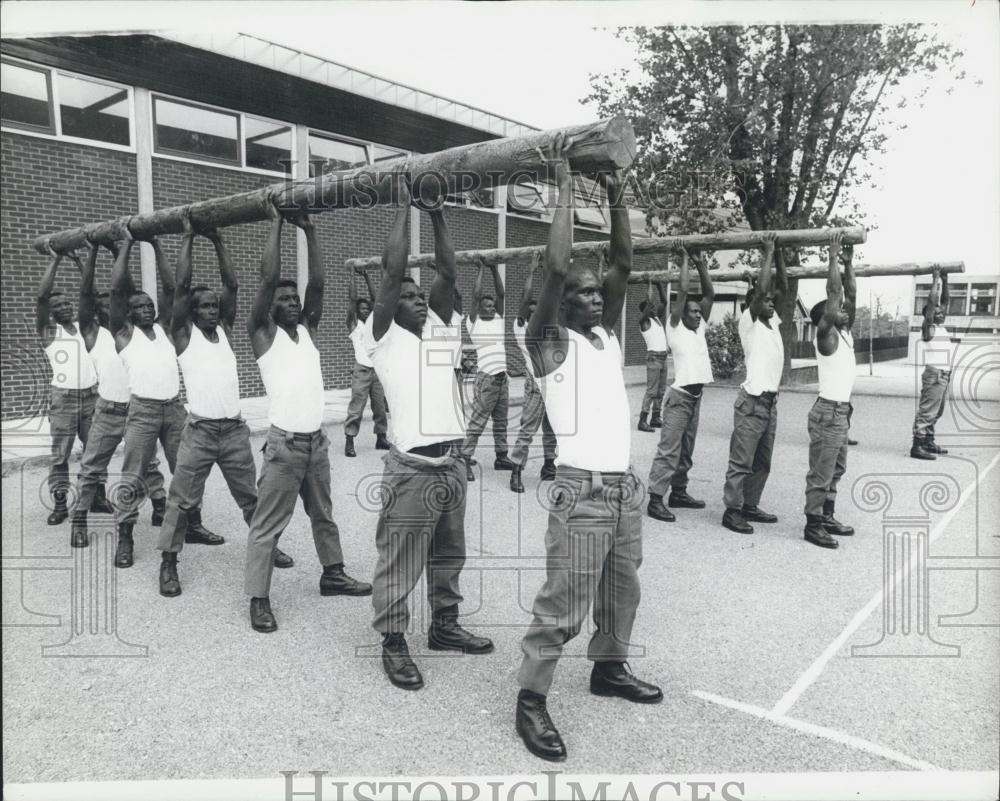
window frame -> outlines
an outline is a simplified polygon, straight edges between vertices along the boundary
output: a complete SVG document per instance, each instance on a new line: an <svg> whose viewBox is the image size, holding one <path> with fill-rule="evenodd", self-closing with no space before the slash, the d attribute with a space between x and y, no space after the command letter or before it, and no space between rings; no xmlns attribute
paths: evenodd
<svg viewBox="0 0 1000 801"><path fill-rule="evenodd" d="M179 157L202 163L217 164L240 168L245 167L243 113L184 99L178 99L155 92L150 92L150 101L152 150L153 155ZM157 120L157 104L160 100L177 105L189 107L229 116L236 120L236 138L237 156L235 160L191 153L164 147L159 143Z"/></svg>
<svg viewBox="0 0 1000 801"><path fill-rule="evenodd" d="M307 165L311 168L313 161L311 157L310 137L315 136L321 139L326 139L345 144L357 146L362 148L365 154L366 164L361 166L373 166L372 157L372 143L368 141L309 127L307 131L306 139L307 151L304 155L307 161ZM316 178L318 176L309 175L310 179ZM360 169L360 167L348 168L351 169Z"/></svg>
<svg viewBox="0 0 1000 801"><path fill-rule="evenodd" d="M39 72L45 77L48 109L50 124L44 127L26 123L22 123L15 120L2 120L3 128L7 128L42 134L48 134L52 136L58 136L59 124L53 88L52 69L38 66L26 62L22 62L3 56L0 63L5 64L32 72Z"/></svg>

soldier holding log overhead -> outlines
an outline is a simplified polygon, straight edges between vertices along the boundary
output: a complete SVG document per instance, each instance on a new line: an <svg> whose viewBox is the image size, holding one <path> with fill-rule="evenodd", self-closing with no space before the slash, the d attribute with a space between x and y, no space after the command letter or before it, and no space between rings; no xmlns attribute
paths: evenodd
<svg viewBox="0 0 1000 801"><path fill-rule="evenodd" d="M657 451L652 463L649 478L647 515L659 520L673 523L675 516L663 503L663 496L669 487L670 493L667 503L669 507L698 509L705 508L705 502L691 497L687 491L688 480L698 428L703 385L714 380L706 338L706 323L714 303L714 290L705 260L700 254L693 257L700 278L701 298L696 300L688 296L689 254L683 249L677 298L672 309L667 329L667 341L673 354L675 378L664 408L664 420Z"/></svg>
<svg viewBox="0 0 1000 801"><path fill-rule="evenodd" d="M642 703L662 701L661 690L632 676L625 664L640 593L638 571L641 562L642 486L630 467L630 415L621 364L621 347L614 331L625 301L632 256L630 228L623 198L623 180L619 172L601 175L612 208L609 265L602 285L591 270L570 267L573 185L565 150L569 145L560 134L548 153L558 184L558 202L549 234L544 285L528 327L527 342L560 450L546 536L547 566L546 579L533 604L533 620L523 640L515 727L530 752L551 762L566 759L565 744L548 714L546 699L563 646L578 634L593 600L596 629L588 647L588 658L594 662L590 680L591 693Z"/></svg>
<svg viewBox="0 0 1000 801"><path fill-rule="evenodd" d="M544 461L541 471L541 480L554 480L556 471L554 460L557 452L557 442L545 409L543 398L533 375L531 358L526 339L527 327L537 305L532 292L534 277L541 261L537 257L533 262L523 288L518 315L513 326L514 339L524 358L525 370L523 401L519 433L511 456L515 466L511 473L510 490L519 493L524 492L522 474L533 437L541 425Z"/></svg>
<svg viewBox="0 0 1000 801"><path fill-rule="evenodd" d="M133 531L138 505L146 491L145 470L155 453L157 440L161 443L172 474L176 469L176 459L185 413L179 398L179 371L172 339L165 329L170 327L173 309L174 281L165 255L155 237L148 240L155 252L160 288L156 307L148 294L135 290L129 274L129 258L135 240L126 221L120 228L119 254L113 269L110 324L116 347L129 378L130 399L123 437L125 444L122 471L122 487L116 498L116 518L118 525L118 541L115 559L115 567L126 568L133 564ZM162 523L166 500L153 498L154 526Z"/></svg>
<svg viewBox="0 0 1000 801"><path fill-rule="evenodd" d="M48 486L53 508L47 519L48 525L58 525L68 518L67 495L70 487L68 465L74 442L78 438L86 445L94 412L97 378L72 302L63 292L54 289L57 269L64 255L53 250L49 245L51 260L41 280L36 299L36 329L40 342L52 369L49 411L51 450Z"/></svg>
<svg viewBox="0 0 1000 801"><path fill-rule="evenodd" d="M854 346L851 330L855 318L856 300L856 282L853 270L853 246L842 246L842 233L831 234L829 252L829 276L827 282L827 300L815 304L809 314L816 328L816 348L819 382L819 395L808 415L808 429L810 438L809 469L806 478L806 493L804 538L814 545L834 549L840 545L832 535L849 536L854 535L854 529L838 522L834 517L837 486L846 469L849 424L853 408L850 401L856 370ZM837 258L842 256L845 270L842 279Z"/></svg>
<svg viewBox="0 0 1000 801"><path fill-rule="evenodd" d="M653 300L653 282L650 278L647 287L647 297L639 303L640 317L638 323L647 349L646 364L647 384L641 407L637 431L650 432L662 425L661 411L667 382L667 342L664 321L668 305L666 294L660 281L654 282L660 299L658 303Z"/></svg>
<svg viewBox="0 0 1000 801"><path fill-rule="evenodd" d="M377 450L387 450L391 447L385 435L388 429L384 390L376 374L367 350L365 339L365 323L370 313L375 296L369 275L362 269L355 269L363 276L367 289L367 297L358 298L355 274L351 274L349 284L349 306L346 321L348 336L353 345L355 360L352 377L351 397L344 426L345 436L345 457L355 457L354 439L358 434L365 406L370 397L373 416Z"/></svg>
<svg viewBox="0 0 1000 801"><path fill-rule="evenodd" d="M494 463L494 470L513 470L515 464L508 458L507 435L507 421L509 398L509 384L507 370L504 317L504 286L496 264L489 265L496 293L496 297L483 291L484 264L480 263L474 286L473 299L469 315L469 334L477 352L477 371L472 409L466 437L461 449L466 465L468 482L475 479L470 463L487 420L492 418L493 434L496 457Z"/></svg>
<svg viewBox="0 0 1000 801"><path fill-rule="evenodd" d="M757 507L769 474L777 421L777 398L784 365L784 348L779 328L781 321L775 311L776 299L787 290L783 259L779 257L776 289L771 267L774 260L776 236L775 232L763 232L763 262L748 310L750 319L744 344L747 377L738 394L734 407L734 428L731 437L729 462L724 489L725 512L722 521L723 526L738 533L754 533L749 521L767 523L777 522L777 517Z"/></svg>
<svg viewBox="0 0 1000 801"><path fill-rule="evenodd" d="M308 255L308 280L304 304L300 302L296 282L281 278L280 239L285 218L274 202L268 204L271 226L261 260L260 281L246 326L269 401L269 428L263 449L263 462L257 489L257 505L250 523L246 555L245 592L251 597L250 620L253 630L266 633L276 631L278 625L270 606L269 593L278 540L291 518L299 496L310 519L316 552L323 569L320 584L320 595L369 596L372 585L354 580L345 572L339 530L332 516L329 441L323 429L324 389L319 352L314 343L322 313L325 281L321 250L315 228L307 212L296 210L288 219L305 232Z"/></svg>
<svg viewBox="0 0 1000 801"><path fill-rule="evenodd" d="M115 340L110 331L110 293L96 290L95 275L99 246L87 240L88 253L81 272L79 312L79 326L97 374L97 396L92 424L81 459L76 502L73 512L71 538L71 547L87 547L89 543L88 530L88 512L112 513L113 509L106 499L105 486L108 465L123 437L130 397L128 373L116 349ZM165 497L164 481L159 469L159 463L154 455L147 467L145 481L150 496L156 506L163 506ZM130 276L125 273L130 285L127 291L129 295L136 293ZM118 247L110 244L108 248L117 261Z"/></svg>
<svg viewBox="0 0 1000 801"><path fill-rule="evenodd" d="M231 345L238 289L236 275L219 232L210 229L201 234L214 244L222 285L221 297L206 285L192 286L192 253L195 233L188 209L184 215L184 237L179 251L171 328L177 359L184 377L189 410L178 447L177 466L172 479L159 545L162 554L159 583L160 594L169 597L182 593L177 571L177 557L184 544L222 545L224 538L205 529L201 522L200 507L206 480L213 466L217 464L248 524L256 508L256 471L250 444L250 431L241 416L236 357ZM278 566L291 567L291 559L276 550L275 561Z"/></svg>
<svg viewBox="0 0 1000 801"><path fill-rule="evenodd" d="M935 271L929 298L923 309L923 319L921 327L921 339L918 343L919 358L925 364L918 407L913 426L913 440L910 456L917 459L934 460L938 454L948 454L946 450L935 443L935 424L943 414L946 403L954 351L950 336L945 326L946 312L950 301L947 274Z"/></svg>
<svg viewBox="0 0 1000 801"><path fill-rule="evenodd" d="M374 310L366 322L369 353L393 411L394 441L385 461L381 510L376 533L378 556L374 579L374 629L382 634L382 662L389 681L400 689L417 690L424 686L421 673L411 658L405 636L409 620L408 598L427 565L428 600L433 611L427 646L433 650L451 650L481 655L493 651L493 642L468 632L458 624L460 595L459 577L465 561L466 466L459 450L465 431L464 412L456 397L456 379L451 358L442 358L441 332L456 322L454 249L441 208L430 212L435 238L436 273L428 297L406 273L409 244L407 229L409 192L400 182L401 203L384 250L382 279Z"/></svg>

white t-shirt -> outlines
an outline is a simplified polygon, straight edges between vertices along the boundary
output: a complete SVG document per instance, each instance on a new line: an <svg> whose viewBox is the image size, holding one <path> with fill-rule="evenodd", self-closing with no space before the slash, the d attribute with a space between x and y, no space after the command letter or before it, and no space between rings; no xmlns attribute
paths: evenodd
<svg viewBox="0 0 1000 801"><path fill-rule="evenodd" d="M784 349L780 331L780 319L776 313L770 319L770 327L760 320L751 320L751 325L747 333L745 349L747 378L742 387L749 395L758 396L764 392L778 392L784 365Z"/></svg>
<svg viewBox="0 0 1000 801"><path fill-rule="evenodd" d="M944 370L950 371L954 360L955 346L951 341L951 337L945 326L932 324L932 336L929 342L924 342L922 338L918 340L917 345L918 363Z"/></svg>
<svg viewBox="0 0 1000 801"><path fill-rule="evenodd" d="M364 367L374 367L368 353L368 349L365 340L365 336L366 328L363 322L356 320L355 325L351 332L348 336L352 343L354 351L355 361L360 365Z"/></svg>
<svg viewBox="0 0 1000 801"><path fill-rule="evenodd" d="M399 450L408 451L415 447L464 438L466 429L464 411L454 370L451 349L441 347L442 339L432 335L448 327L434 311L429 308L421 338L394 322L377 342L373 335L374 313L366 322L366 339L371 359L393 414L393 441Z"/></svg>
<svg viewBox="0 0 1000 801"><path fill-rule="evenodd" d="M738 323L738 334L746 361L749 357L749 343L748 336L753 324L753 320L748 306L741 313Z"/></svg>
<svg viewBox="0 0 1000 801"><path fill-rule="evenodd" d="M528 374L534 377L534 370L531 358L526 345L527 323L521 324L515 319L513 326L513 335L515 342L522 354L525 362L525 368Z"/></svg>
<svg viewBox="0 0 1000 801"><path fill-rule="evenodd" d="M696 331L690 331L681 320L676 326L667 325L667 338L673 357L675 374L674 387L682 387L694 384L710 383L714 380L706 337L706 322L701 320Z"/></svg>
<svg viewBox="0 0 1000 801"><path fill-rule="evenodd" d="M472 324L469 330L470 337L477 351L477 371L490 375L497 375L507 370L504 318L498 314L490 320L486 321L479 317Z"/></svg>

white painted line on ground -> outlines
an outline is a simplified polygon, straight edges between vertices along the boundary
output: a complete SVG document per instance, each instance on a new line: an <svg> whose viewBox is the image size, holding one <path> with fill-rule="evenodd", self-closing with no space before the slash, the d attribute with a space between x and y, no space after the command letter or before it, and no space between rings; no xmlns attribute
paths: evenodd
<svg viewBox="0 0 1000 801"><path fill-rule="evenodd" d="M788 712L801 696L816 680L829 662L844 646L857 630L883 602L884 592L883 586L852 619L840 634L807 669L770 711L774 714L780 716ZM1000 453L980 472L976 481L964 490L955 506L949 510L929 534L928 543L932 542L942 534L970 496L976 491L983 480L1000 460ZM917 566L915 561L897 570L892 580L896 584L904 574L912 571Z"/></svg>
<svg viewBox="0 0 1000 801"><path fill-rule="evenodd" d="M762 719L814 736L829 740L923 771L936 771L941 769L928 762L915 759L885 746L832 729L792 718L755 706L701 691L693 691L693 695L707 701L731 708Z"/></svg>

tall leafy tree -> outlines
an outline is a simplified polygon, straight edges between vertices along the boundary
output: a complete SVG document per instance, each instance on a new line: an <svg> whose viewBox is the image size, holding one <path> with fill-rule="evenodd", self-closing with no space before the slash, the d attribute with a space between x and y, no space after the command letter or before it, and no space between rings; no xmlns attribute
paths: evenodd
<svg viewBox="0 0 1000 801"><path fill-rule="evenodd" d="M722 230L743 224L754 230L824 226L837 216L866 225L865 212L851 199L851 187L872 183L870 157L889 148L895 110L920 101L929 86L910 79L940 73L952 81L965 76L956 65L962 53L937 38L932 25L890 25L664 27L619 29L617 35L634 43L638 54L635 67L609 75L592 75L592 95L604 114L624 114L633 121L639 149L633 176L633 190L646 209L649 232L666 235ZM780 313L786 346L794 336L792 320L798 282L793 282ZM786 253L789 264L798 264L798 252Z"/></svg>

